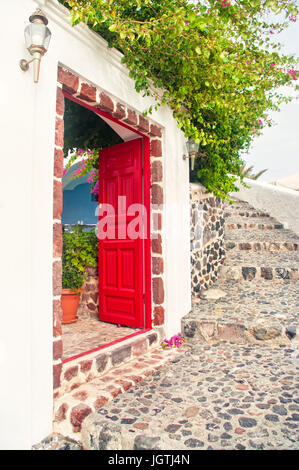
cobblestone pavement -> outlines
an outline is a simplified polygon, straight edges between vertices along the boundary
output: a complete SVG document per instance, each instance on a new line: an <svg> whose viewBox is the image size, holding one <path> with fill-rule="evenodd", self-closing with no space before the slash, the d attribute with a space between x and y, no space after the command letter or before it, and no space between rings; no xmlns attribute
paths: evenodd
<svg viewBox="0 0 299 470"><path fill-rule="evenodd" d="M270 252L264 253L244 252L231 251L226 261L226 266L252 266L259 267L257 266L266 267L292 269L298 271L299 265L299 257L297 252L291 252L276 253Z"/></svg>
<svg viewBox="0 0 299 470"><path fill-rule="evenodd" d="M183 331L193 343L184 347L188 350L151 377L87 418L83 423L82 434L83 443L86 448L135 449L298 449L299 393L299 343L295 338L299 312L298 289L298 237L266 214L251 207L245 203L239 202L227 208L225 237L228 251L219 281L212 287L225 292L226 296L214 301L211 297L195 299L192 312L183 318ZM288 337L291 330L295 335Z"/></svg>
<svg viewBox="0 0 299 470"><path fill-rule="evenodd" d="M263 230L263 232L257 229L248 231L249 230L241 229L237 231L234 229L226 229L224 237L225 240L234 241L240 241L243 239L244 242L271 242L274 244L278 242L289 242L296 245L297 248L299 245L299 237L295 234L289 230L284 229L278 230Z"/></svg>
<svg viewBox="0 0 299 470"><path fill-rule="evenodd" d="M76 441L80 441L82 424L88 415L93 413L113 400L119 395L127 391L162 367L168 362L184 353L183 349L172 349L162 350L159 340L156 346L145 354L142 348L138 350L138 345L142 345L142 343L137 343L136 355L129 360L122 362L118 365L108 370L97 378L90 375L85 383L79 384L74 383L70 391L57 398L54 403L54 418L53 429L55 433L63 435ZM126 346L115 350L118 354L122 355L126 350ZM50 445L57 445L57 441L55 442L51 438ZM49 438L45 444L47 449L49 444ZM100 356L100 366L102 363L102 356ZM108 360L105 355L103 360ZM59 446L62 442L58 440Z"/></svg>
<svg viewBox="0 0 299 470"><path fill-rule="evenodd" d="M163 450L176 449L298 449L299 393L299 344L278 347L225 344L185 346L186 352L137 386L120 396L84 421L82 436L84 447L94 449L159 449Z"/></svg>
<svg viewBox="0 0 299 470"><path fill-rule="evenodd" d="M274 227L282 227L277 221L268 216L263 212L259 212L244 202L239 202L226 208L225 237L226 258L218 274L218 279L211 289L207 291L215 290L223 291L225 296L214 301L210 296L203 296L204 291L198 293L193 301L192 311L183 317L182 324L182 332L191 342L202 341L229 341L241 343L258 343L262 341L288 344L290 339L289 334L289 328L295 332L298 326L299 300L299 262L298 245L299 237L288 229L280 228L270 230L264 228L267 221L272 221ZM250 229L228 228L233 225L232 220L241 226L253 223L253 227L260 226L260 229ZM238 214L239 217L229 217L229 214Z"/></svg>
<svg viewBox="0 0 299 470"><path fill-rule="evenodd" d="M291 326L296 326L299 331L299 293L298 282L294 281L290 281L262 282L259 280L253 280L250 282L239 282L228 280L224 282L217 282L213 285L213 289L218 287L228 294L226 297L215 300L206 300L198 299L194 300L192 314L194 319L199 317L203 321L210 321L211 319L228 322L241 321L249 327L261 321L275 323L279 323L284 328Z"/></svg>

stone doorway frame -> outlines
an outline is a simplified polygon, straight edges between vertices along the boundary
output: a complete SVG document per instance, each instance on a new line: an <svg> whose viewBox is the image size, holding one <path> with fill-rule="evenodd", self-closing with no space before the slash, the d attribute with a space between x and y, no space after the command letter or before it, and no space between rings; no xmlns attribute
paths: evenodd
<svg viewBox="0 0 299 470"><path fill-rule="evenodd" d="M151 226L151 240L147 240L149 257L145 259L146 267L149 277L146 289L151 291L146 300L146 306L151 312L151 321L147 321L145 328L150 332L152 327L162 327L164 323L164 262L162 245L163 185L163 163L162 144L163 132L162 128L118 99L69 69L65 66L59 64L57 82L54 160L53 185L53 380L54 398L59 395L62 382L63 363L62 358L63 347L61 318L62 314L60 303L61 299L62 279L62 230L61 217L63 206L63 190L62 186L63 166L64 120L64 99L68 97L79 104L92 110L143 136L145 145L147 145L150 157L147 163L148 179L150 187L145 191L148 195L148 206L155 205L156 227ZM147 214L150 223L151 214ZM90 372L87 368L86 373Z"/></svg>

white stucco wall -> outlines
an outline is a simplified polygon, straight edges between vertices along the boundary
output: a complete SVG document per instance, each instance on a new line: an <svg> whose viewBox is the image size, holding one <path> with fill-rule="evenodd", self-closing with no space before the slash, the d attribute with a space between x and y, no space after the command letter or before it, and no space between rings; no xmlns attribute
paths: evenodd
<svg viewBox="0 0 299 470"><path fill-rule="evenodd" d="M245 178L244 181L251 188L245 188L241 185L239 185L241 191L232 194L232 196L247 202L256 208L266 211L280 222L284 224L285 228L292 230L299 235L299 192L294 190L281 187Z"/></svg>
<svg viewBox="0 0 299 470"><path fill-rule="evenodd" d="M2 48L1 60L3 65L0 78L1 161L0 214L2 223L1 240L1 289L0 367L1 371L0 404L0 449L27 449L51 432L52 416L52 240L53 168L57 66L61 63L142 113L151 102L135 92L134 84L124 66L120 64L120 54L106 47L105 42L82 25L72 28L67 19L65 9L54 0L13 0L1 3L1 43L6 44L9 37L9 47ZM190 310L189 223L188 161L182 160L184 136L178 129L169 109L164 107L153 113L152 120L165 128L164 143L165 208L164 213L165 292L168 335L180 332L180 318ZM23 31L30 15L38 5L42 7L48 18L52 37L49 50L42 60L39 84L33 83L32 68L24 74L19 67L19 60L30 56L25 48Z"/></svg>

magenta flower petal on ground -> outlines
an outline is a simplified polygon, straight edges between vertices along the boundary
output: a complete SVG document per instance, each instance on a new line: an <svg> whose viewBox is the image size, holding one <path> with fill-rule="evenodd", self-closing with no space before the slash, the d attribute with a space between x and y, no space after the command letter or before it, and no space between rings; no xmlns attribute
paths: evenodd
<svg viewBox="0 0 299 470"><path fill-rule="evenodd" d="M185 341L183 337L182 338L181 333L177 333L179 334L172 336L169 340L165 339L164 340L161 344L163 348L168 347L173 348L177 347L177 348L182 346L183 342Z"/></svg>

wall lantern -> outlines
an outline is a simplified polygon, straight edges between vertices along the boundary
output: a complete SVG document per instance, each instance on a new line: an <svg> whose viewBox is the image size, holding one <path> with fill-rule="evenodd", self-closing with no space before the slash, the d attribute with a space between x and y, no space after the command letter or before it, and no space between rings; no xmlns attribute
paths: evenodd
<svg viewBox="0 0 299 470"><path fill-rule="evenodd" d="M39 74L41 57L44 55L48 48L51 36L51 33L49 29L46 25L48 24L48 20L42 10L38 8L29 18L30 24L26 27L24 32L25 36L25 43L27 48L29 52L33 57L33 59L29 61L22 59L20 62L20 67L23 71L27 71L29 68L29 64L33 61L34 71L34 82L37 83L39 79Z"/></svg>
<svg viewBox="0 0 299 470"><path fill-rule="evenodd" d="M188 151L188 155L183 155L183 159L185 160L189 158L191 158L191 169L193 172L195 163L195 157L198 152L199 147L199 143L197 143L193 140L189 139L188 140L186 143L187 151Z"/></svg>

